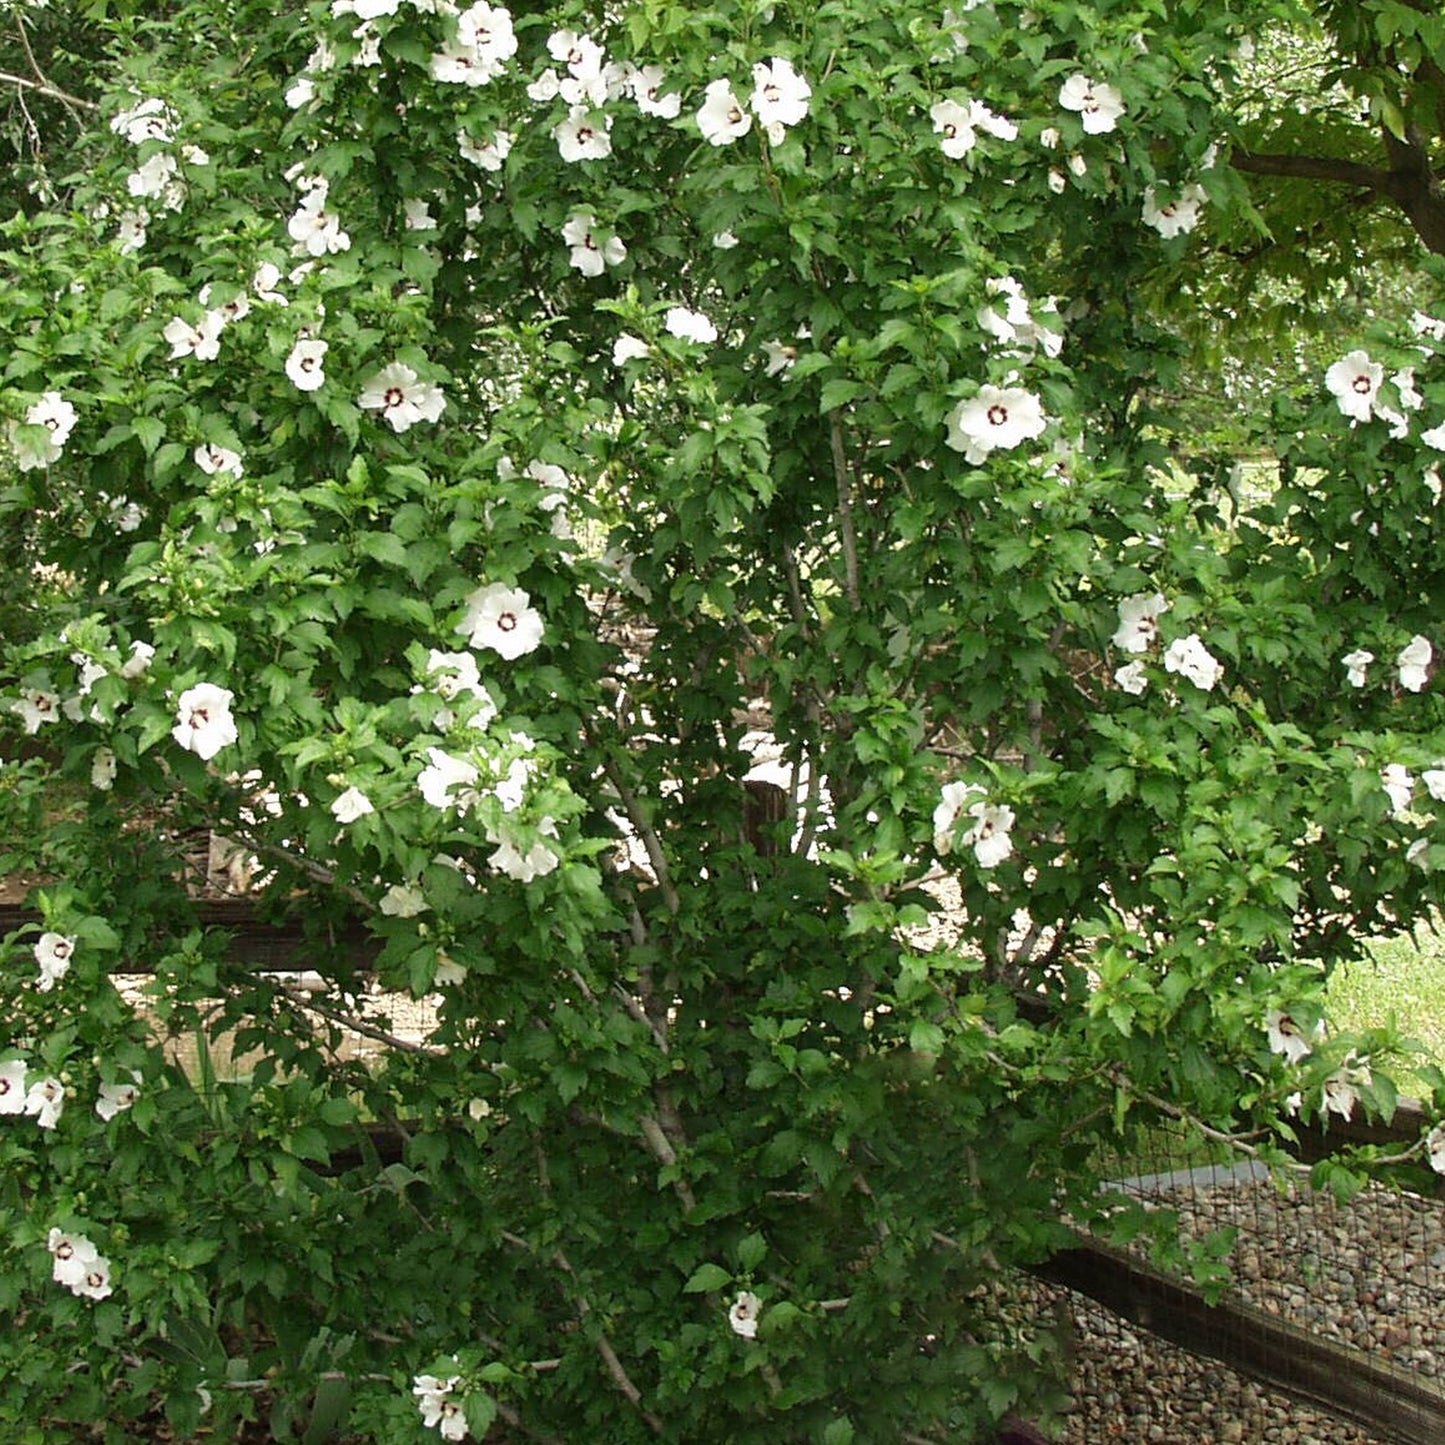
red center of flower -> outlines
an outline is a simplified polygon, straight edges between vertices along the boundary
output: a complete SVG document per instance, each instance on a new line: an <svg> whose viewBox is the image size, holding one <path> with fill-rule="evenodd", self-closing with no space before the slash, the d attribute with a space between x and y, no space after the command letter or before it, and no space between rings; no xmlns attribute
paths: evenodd
<svg viewBox="0 0 1445 1445"><path fill-rule="evenodd" d="M210 720L208 708L194 708L190 716L190 725L193 729L203 727L208 724Z"/></svg>
<svg viewBox="0 0 1445 1445"><path fill-rule="evenodd" d="M68 1241L62 1241L57 1247L54 1253L56 1258L62 1260L67 1260L73 1257L75 1251L72 1243Z"/></svg>
<svg viewBox="0 0 1445 1445"><path fill-rule="evenodd" d="M1008 421L1008 409L998 403L989 407L987 413L987 419L990 425L1001 426Z"/></svg>
<svg viewBox="0 0 1445 1445"><path fill-rule="evenodd" d="M384 394L384 407L388 409L400 405L405 397L404 391L399 387L394 386L388 388Z"/></svg>
<svg viewBox="0 0 1445 1445"><path fill-rule="evenodd" d="M1367 394L1371 389L1371 382L1369 377L1365 375L1360 375L1355 377L1352 383L1352 390L1359 394Z"/></svg>
<svg viewBox="0 0 1445 1445"><path fill-rule="evenodd" d="M514 631L518 624L518 619L515 613L509 612L503 612L497 619L497 628L504 632Z"/></svg>
<svg viewBox="0 0 1445 1445"><path fill-rule="evenodd" d="M736 106L732 106L727 113L727 119L730 124L736 124L742 121L743 117L743 112Z"/></svg>

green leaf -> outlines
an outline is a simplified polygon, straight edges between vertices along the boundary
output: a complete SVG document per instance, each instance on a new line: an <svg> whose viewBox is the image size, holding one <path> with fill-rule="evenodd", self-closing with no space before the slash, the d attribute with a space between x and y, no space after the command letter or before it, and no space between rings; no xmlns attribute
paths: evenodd
<svg viewBox="0 0 1445 1445"><path fill-rule="evenodd" d="M329 1145L325 1134L314 1125L304 1125L290 1134L286 1142L286 1147L296 1158L321 1162L329 1162L330 1154Z"/></svg>
<svg viewBox="0 0 1445 1445"><path fill-rule="evenodd" d="M835 378L823 384L819 407L820 413L826 414L844 405L865 392L866 388L858 382L845 378Z"/></svg>
<svg viewBox="0 0 1445 1445"><path fill-rule="evenodd" d="M942 1051L945 1038L942 1028L938 1025L924 1020L914 1022L910 1031L910 1048L913 1052L934 1057Z"/></svg>
<svg viewBox="0 0 1445 1445"><path fill-rule="evenodd" d="M407 549L401 538L391 532L376 532L368 531L357 534L354 540L358 550L377 561L398 568L406 567Z"/></svg>
<svg viewBox="0 0 1445 1445"><path fill-rule="evenodd" d="M469 1431L473 1439L480 1441L486 1438L498 1414L498 1405L493 1397L481 1391L472 1390L467 1393L463 1400L463 1414Z"/></svg>
<svg viewBox="0 0 1445 1445"><path fill-rule="evenodd" d="M734 1276L715 1263L705 1263L696 1270L683 1287L683 1292L689 1294L714 1292L725 1289L732 1284Z"/></svg>
<svg viewBox="0 0 1445 1445"><path fill-rule="evenodd" d="M347 1125L354 1121L357 1115L356 1107L349 1098L333 1097L325 1100L317 1112L322 1122L334 1127Z"/></svg>
<svg viewBox="0 0 1445 1445"><path fill-rule="evenodd" d="M146 416L134 416L131 422L132 429L147 455L153 455L165 437L165 424L157 418Z"/></svg>
<svg viewBox="0 0 1445 1445"><path fill-rule="evenodd" d="M756 1270L768 1253L767 1241L762 1233L756 1232L747 1236L739 1243L737 1251L740 1269L745 1273L752 1273Z"/></svg>

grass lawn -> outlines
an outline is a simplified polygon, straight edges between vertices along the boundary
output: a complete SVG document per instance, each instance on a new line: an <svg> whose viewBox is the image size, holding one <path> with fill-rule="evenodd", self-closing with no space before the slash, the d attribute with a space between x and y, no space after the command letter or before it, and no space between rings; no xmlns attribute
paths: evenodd
<svg viewBox="0 0 1445 1445"><path fill-rule="evenodd" d="M1432 925L1421 923L1413 933L1371 942L1369 957L1339 968L1330 980L1328 991L1328 1017L1337 1028L1361 1028L1386 1025L1392 1014L1403 1033L1420 1041L1445 1068L1445 920L1436 919Z"/></svg>

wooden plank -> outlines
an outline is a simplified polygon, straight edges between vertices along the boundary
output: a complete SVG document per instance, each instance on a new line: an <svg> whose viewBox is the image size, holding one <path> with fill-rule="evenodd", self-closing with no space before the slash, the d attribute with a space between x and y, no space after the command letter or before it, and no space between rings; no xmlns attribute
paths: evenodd
<svg viewBox="0 0 1445 1445"><path fill-rule="evenodd" d="M189 905L195 923L185 925L227 930L231 936L227 954L228 960L252 971L302 971L315 968L318 949L343 956L352 971L363 973L373 970L382 945L359 919L350 920L320 936L308 930L300 920L262 921L254 901L241 899L201 899ZM39 912L14 905L0 905L0 938L27 924L34 925L41 923ZM153 949L149 944L119 960L114 972L142 974L154 972Z"/></svg>
<svg viewBox="0 0 1445 1445"><path fill-rule="evenodd" d="M1083 1242L1030 1270L1039 1278L1077 1291L1142 1329L1198 1356L1217 1361L1282 1394L1351 1421L1393 1445L1440 1445L1445 1439L1445 1392L1418 1374L1303 1329L1233 1299L1210 1306L1197 1291L1121 1252L1092 1242Z"/></svg>

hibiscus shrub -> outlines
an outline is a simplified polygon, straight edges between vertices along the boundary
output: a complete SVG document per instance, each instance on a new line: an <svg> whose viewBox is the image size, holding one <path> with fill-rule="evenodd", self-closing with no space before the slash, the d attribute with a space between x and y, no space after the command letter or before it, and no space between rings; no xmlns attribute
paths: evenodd
<svg viewBox="0 0 1445 1445"><path fill-rule="evenodd" d="M1392 1106L1391 1034L1317 1031L1328 965L1441 901L1445 726L1438 680L1444 327L1424 315L1280 397L1243 480L1184 473L1160 401L1178 343L1133 301L1187 271L1193 227L1243 202L1221 150L1238 45L1284 7L865 3L504 7L411 0L190 4L93 7L115 51L92 62L99 108L4 227L1 534L25 591L1 657L0 870L39 881L1 954L9 1001L0 1038L0 1420L17 1441L151 1440L157 1423L223 1440L263 1418L275 1439L822 1442L973 1439L1014 1408L1047 1414L1063 1397L1048 1333L1011 1297L1008 1268L1041 1259L1092 1218L1122 1234L1146 1223L1098 1193L1098 1159L1140 1123L1179 1117L1272 1155L1293 1114ZM305 929L307 981L249 966L198 911L194 840L214 836L263 917ZM421 1030L380 1012L375 989L432 1003ZM1408 1153L1445 1163L1438 1135Z"/></svg>

